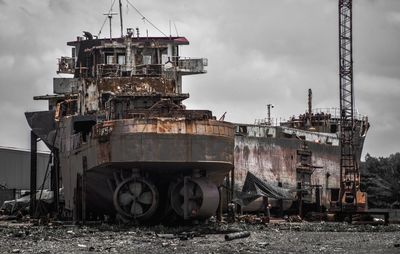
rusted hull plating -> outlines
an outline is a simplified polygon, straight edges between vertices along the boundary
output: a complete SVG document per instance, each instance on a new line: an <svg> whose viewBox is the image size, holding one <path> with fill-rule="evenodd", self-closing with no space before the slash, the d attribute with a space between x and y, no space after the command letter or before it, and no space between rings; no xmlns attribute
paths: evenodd
<svg viewBox="0 0 400 254"><path fill-rule="evenodd" d="M234 154L235 174L235 189L241 190L245 180L247 172L249 171L261 179L276 185L291 190L293 200L283 202L284 210L292 206L293 201L297 199L297 193L298 184L301 180L298 173L300 156L298 151L306 144L308 149L311 153L311 165L312 171L310 181L305 188L309 189L311 203L316 201L316 196L315 188L319 188L320 192L320 201L322 206L329 208L331 199L331 189L338 189L340 186L340 147L334 143L324 144L316 142L302 140L295 136L289 137L280 134L285 131L280 127L268 127L270 135L260 136L250 134L246 135L238 133L235 137L235 150ZM358 137L358 161L360 157L365 137ZM270 200L271 204L276 207L280 205L276 200ZM303 135L308 135L305 131Z"/></svg>

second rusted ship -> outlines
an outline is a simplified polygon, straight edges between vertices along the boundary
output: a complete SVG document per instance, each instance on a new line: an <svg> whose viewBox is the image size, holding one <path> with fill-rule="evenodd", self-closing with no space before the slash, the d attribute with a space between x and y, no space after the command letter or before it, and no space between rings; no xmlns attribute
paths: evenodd
<svg viewBox="0 0 400 254"><path fill-rule="evenodd" d="M268 199L274 210L299 213L303 216L309 211L324 211L333 208L339 200L340 184L340 110L336 108L318 109L312 109L312 93L310 88L308 102L308 108L304 113L297 116L292 116L289 120L274 124L275 121L270 118L259 120L254 124L236 124L235 139L235 185L237 190L241 190L245 184L246 177L249 172L256 177L268 184L270 188L284 191L287 195L282 199L272 198ZM356 153L356 160L359 164L364 143L369 127L368 117L355 113L354 130L354 141ZM258 201L243 209L256 210L264 207L260 198Z"/></svg>

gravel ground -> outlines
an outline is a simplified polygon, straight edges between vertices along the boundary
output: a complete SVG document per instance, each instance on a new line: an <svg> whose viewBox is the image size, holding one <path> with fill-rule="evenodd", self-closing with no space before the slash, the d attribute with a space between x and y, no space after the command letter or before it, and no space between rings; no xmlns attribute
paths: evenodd
<svg viewBox="0 0 400 254"><path fill-rule="evenodd" d="M358 226L341 223L285 223L261 225L234 224L168 228L161 226L147 228L141 227L125 227L105 225L87 226L34 226L27 224L21 224L0 222L0 253L83 253L96 252L105 253L109 252L120 253L400 253L400 225L378 226L364 225ZM247 238L225 241L224 234L244 230L250 231L251 235Z"/></svg>

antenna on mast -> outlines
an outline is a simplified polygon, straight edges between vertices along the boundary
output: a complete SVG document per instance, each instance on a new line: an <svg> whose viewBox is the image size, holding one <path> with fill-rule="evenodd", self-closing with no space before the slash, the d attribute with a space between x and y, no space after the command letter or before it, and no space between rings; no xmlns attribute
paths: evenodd
<svg viewBox="0 0 400 254"><path fill-rule="evenodd" d="M171 39L171 20L169 20L169 36Z"/></svg>
<svg viewBox="0 0 400 254"><path fill-rule="evenodd" d="M121 0L119 0L119 9L120 21L121 37L123 37L123 22L122 9L122 5Z"/></svg>
<svg viewBox="0 0 400 254"><path fill-rule="evenodd" d="M104 15L108 15L107 16L109 20L110 34L110 40L112 40L112 16L114 15L118 15L118 13L115 13L111 12L111 9L109 13L105 13Z"/></svg>

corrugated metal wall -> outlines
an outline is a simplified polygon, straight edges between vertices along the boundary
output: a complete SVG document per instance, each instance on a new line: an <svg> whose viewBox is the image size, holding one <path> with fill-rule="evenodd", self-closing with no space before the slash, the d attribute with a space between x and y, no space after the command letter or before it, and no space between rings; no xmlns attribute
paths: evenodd
<svg viewBox="0 0 400 254"><path fill-rule="evenodd" d="M6 148L0 148L0 185L2 185L9 189L15 189L30 190L30 151L19 150ZM37 187L40 188L45 174L47 165L49 160L49 154L43 153L38 153L38 157L37 170L38 174L37 179ZM45 188L49 188L49 179L46 180Z"/></svg>

